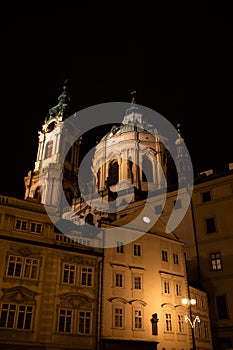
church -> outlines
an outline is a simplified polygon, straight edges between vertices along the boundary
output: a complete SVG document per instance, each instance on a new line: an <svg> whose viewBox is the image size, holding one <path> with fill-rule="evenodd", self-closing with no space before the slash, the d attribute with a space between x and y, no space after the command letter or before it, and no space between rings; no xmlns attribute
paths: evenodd
<svg viewBox="0 0 233 350"><path fill-rule="evenodd" d="M170 153L170 140L151 124L149 110L137 104L134 93L130 103L124 104L118 123L113 123L92 149L90 160L85 158L84 139L92 138L94 134L82 133L81 116L71 109L68 88L65 84L56 106L50 109L38 134L38 149L34 167L25 177L25 196L23 200L0 195L0 234L1 242L0 267L0 349L43 349L64 350L71 349L106 350L125 349L182 350L227 349L232 347L233 312L232 297L228 294L233 281L229 271L231 254L227 247L233 239L228 209L233 201L232 190L233 175L231 163L228 171L217 176L210 171L199 174L192 183L192 168L178 124Z"/></svg>

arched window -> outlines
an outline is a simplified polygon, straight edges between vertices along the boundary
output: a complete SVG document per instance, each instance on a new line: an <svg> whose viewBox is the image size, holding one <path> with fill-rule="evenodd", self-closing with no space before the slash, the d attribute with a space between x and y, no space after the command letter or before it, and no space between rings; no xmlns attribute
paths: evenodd
<svg viewBox="0 0 233 350"><path fill-rule="evenodd" d="M40 204L41 202L42 191L40 186L38 186L35 191L34 198L37 199L37 200Z"/></svg>
<svg viewBox="0 0 233 350"><path fill-rule="evenodd" d="M53 147L53 141L48 141L46 145L45 154L45 159L51 156L52 155Z"/></svg>
<svg viewBox="0 0 233 350"><path fill-rule="evenodd" d="M131 180L132 184L134 180L133 175L133 163L131 159L129 159L128 162L128 169L127 167L128 171L128 179Z"/></svg>
<svg viewBox="0 0 233 350"><path fill-rule="evenodd" d="M97 184L96 182L97 190L101 189L100 188L100 169L98 169L97 176Z"/></svg>
<svg viewBox="0 0 233 350"><path fill-rule="evenodd" d="M147 156L144 156L142 162L142 171L143 169L142 176L142 181L145 182L153 182L153 170L151 161L149 160Z"/></svg>
<svg viewBox="0 0 233 350"><path fill-rule="evenodd" d="M117 184L119 180L119 169L118 162L115 160L111 162L109 166L109 184L110 186L113 185Z"/></svg>

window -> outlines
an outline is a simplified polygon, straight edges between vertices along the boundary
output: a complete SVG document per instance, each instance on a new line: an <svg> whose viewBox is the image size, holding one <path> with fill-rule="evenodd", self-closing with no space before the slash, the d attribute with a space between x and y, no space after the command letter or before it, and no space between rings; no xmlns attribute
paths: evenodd
<svg viewBox="0 0 233 350"><path fill-rule="evenodd" d="M207 322L204 321L203 323L204 335L204 339L209 339L209 333L208 326Z"/></svg>
<svg viewBox="0 0 233 350"><path fill-rule="evenodd" d="M137 244L134 244L134 256L141 256L141 245Z"/></svg>
<svg viewBox="0 0 233 350"><path fill-rule="evenodd" d="M176 210L182 208L182 204L181 199L177 199L179 200L174 201L173 205L174 203L174 209Z"/></svg>
<svg viewBox="0 0 233 350"><path fill-rule="evenodd" d="M155 214L159 215L162 214L163 210L163 208L161 204L156 206L155 207Z"/></svg>
<svg viewBox="0 0 233 350"><path fill-rule="evenodd" d="M210 255L211 265L211 269L214 270L222 270L222 265L221 254L219 253L213 253Z"/></svg>
<svg viewBox="0 0 233 350"><path fill-rule="evenodd" d="M173 253L173 263L178 265L179 263L179 257L178 253Z"/></svg>
<svg viewBox="0 0 233 350"><path fill-rule="evenodd" d="M27 229L27 221L19 219L16 219L15 225L15 229L17 230L26 231Z"/></svg>
<svg viewBox="0 0 233 350"><path fill-rule="evenodd" d="M31 328L32 322L33 306L25 305L21 305L5 303L1 305L0 318L0 328L18 329L25 330L30 330Z"/></svg>
<svg viewBox="0 0 233 350"><path fill-rule="evenodd" d="M116 273L115 276L115 286L118 287L123 287L123 274L121 273Z"/></svg>
<svg viewBox="0 0 233 350"><path fill-rule="evenodd" d="M228 319L228 313L227 308L226 299L224 295L221 295L216 297L216 303L217 307L218 319Z"/></svg>
<svg viewBox="0 0 233 350"><path fill-rule="evenodd" d="M134 310L134 329L140 330L141 329L142 329L143 322L142 315L142 310L138 309Z"/></svg>
<svg viewBox="0 0 233 350"><path fill-rule="evenodd" d="M49 157L51 157L53 149L53 141L48 141L46 145L45 154L45 159Z"/></svg>
<svg viewBox="0 0 233 350"><path fill-rule="evenodd" d="M168 251L166 250L162 250L162 261L164 262L168 262Z"/></svg>
<svg viewBox="0 0 233 350"><path fill-rule="evenodd" d="M133 279L133 288L139 290L143 289L142 288L142 281L141 276L134 276Z"/></svg>
<svg viewBox="0 0 233 350"><path fill-rule="evenodd" d="M178 283L175 283L175 295L177 296L181 296L182 294L182 289L180 283L176 282Z"/></svg>
<svg viewBox="0 0 233 350"><path fill-rule="evenodd" d="M30 230L28 230L32 233L41 233L42 231L42 224L33 222L31 222L30 225Z"/></svg>
<svg viewBox="0 0 233 350"><path fill-rule="evenodd" d="M202 201L204 202L211 201L211 195L210 191L205 191L207 192L203 192L202 195Z"/></svg>
<svg viewBox="0 0 233 350"><path fill-rule="evenodd" d="M115 308L114 311L114 327L117 328L123 328L123 309L121 308Z"/></svg>
<svg viewBox="0 0 233 350"><path fill-rule="evenodd" d="M196 331L197 337L202 338L202 327L201 323L198 323L197 321L196 326Z"/></svg>
<svg viewBox="0 0 233 350"><path fill-rule="evenodd" d="M215 218L213 217L206 219L206 229L207 233L212 233L216 232Z"/></svg>
<svg viewBox="0 0 233 350"><path fill-rule="evenodd" d="M83 334L87 334L87 335L91 333L91 312L89 311L79 311L78 320L78 329L79 333Z"/></svg>
<svg viewBox="0 0 233 350"><path fill-rule="evenodd" d="M118 183L119 179L119 168L118 163L115 159L115 161L111 162L109 166L109 179L108 179L110 187L112 185L116 185Z"/></svg>
<svg viewBox="0 0 233 350"><path fill-rule="evenodd" d="M163 283L164 287L163 289L165 294L170 294L170 285L169 281L164 281L164 285Z"/></svg>
<svg viewBox="0 0 233 350"><path fill-rule="evenodd" d="M117 241L117 245L116 249L117 253L123 253L124 251L124 242Z"/></svg>
<svg viewBox="0 0 233 350"><path fill-rule="evenodd" d="M8 263L6 275L9 277L25 278L32 279L36 279L38 278L39 266L39 261L38 259L28 258L18 256L10 255L8 259Z"/></svg>
<svg viewBox="0 0 233 350"><path fill-rule="evenodd" d="M59 316L58 331L60 332L67 333L71 333L72 329L72 310L62 309L60 309L59 312Z"/></svg>
<svg viewBox="0 0 233 350"><path fill-rule="evenodd" d="M180 333L184 333L184 319L183 315L178 315L178 332Z"/></svg>
<svg viewBox="0 0 233 350"><path fill-rule="evenodd" d="M172 330L172 321L171 314L169 313L165 313L165 328L167 332L171 332Z"/></svg>
<svg viewBox="0 0 233 350"><path fill-rule="evenodd" d="M93 269L88 267L82 267L81 270L81 285L84 286L92 286L93 284Z"/></svg>
<svg viewBox="0 0 233 350"><path fill-rule="evenodd" d="M65 263L63 266L63 278L62 282L68 284L74 284L75 280L76 266L74 265Z"/></svg>

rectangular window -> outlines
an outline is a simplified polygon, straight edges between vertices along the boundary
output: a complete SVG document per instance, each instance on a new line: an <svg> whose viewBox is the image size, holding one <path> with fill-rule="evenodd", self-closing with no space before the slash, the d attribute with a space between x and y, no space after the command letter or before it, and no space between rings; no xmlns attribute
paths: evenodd
<svg viewBox="0 0 233 350"><path fill-rule="evenodd" d="M119 241L118 240L116 249L117 253L124 253L124 242Z"/></svg>
<svg viewBox="0 0 233 350"><path fill-rule="evenodd" d="M38 259L19 257L21 256L16 256L10 255L8 259L8 263L6 275L9 277L26 278L30 279L34 279L34 280L38 278L39 268L39 261Z"/></svg>
<svg viewBox="0 0 233 350"><path fill-rule="evenodd" d="M114 313L114 327L117 328L123 328L123 309L121 308L115 308Z"/></svg>
<svg viewBox="0 0 233 350"><path fill-rule="evenodd" d="M72 264L68 264L66 262L63 266L63 283L72 284L76 283L75 282L75 276L76 270L76 266Z"/></svg>
<svg viewBox="0 0 233 350"><path fill-rule="evenodd" d="M84 286L92 286L93 284L93 268L87 267L82 267L81 270L81 285Z"/></svg>
<svg viewBox="0 0 233 350"><path fill-rule="evenodd" d="M178 332L180 333L184 333L184 319L183 315L178 315Z"/></svg>
<svg viewBox="0 0 233 350"><path fill-rule="evenodd" d="M134 276L133 279L133 285L134 289L141 290L142 288L142 281L141 276Z"/></svg>
<svg viewBox="0 0 233 350"><path fill-rule="evenodd" d="M177 199L179 200L175 200L173 204L174 204L174 209L176 210L182 208L182 204L181 199Z"/></svg>
<svg viewBox="0 0 233 350"><path fill-rule="evenodd" d="M166 294L170 294L170 285L169 281L164 281L164 293Z"/></svg>
<svg viewBox="0 0 233 350"><path fill-rule="evenodd" d="M9 304L5 303L1 305L0 318L0 328L19 329L26 330L30 330L32 321L33 307L31 306L25 305Z"/></svg>
<svg viewBox="0 0 233 350"><path fill-rule="evenodd" d="M40 234L42 231L42 224L34 222L32 222L30 223L30 227L29 231L32 233L35 233Z"/></svg>
<svg viewBox="0 0 233 350"><path fill-rule="evenodd" d="M28 225L27 221L18 219L16 219L15 225L15 229L17 230L26 231L27 229L27 223Z"/></svg>
<svg viewBox="0 0 233 350"><path fill-rule="evenodd" d="M78 327L79 333L84 334L85 334L89 335L91 332L91 312L89 311L79 311L78 318Z"/></svg>
<svg viewBox="0 0 233 350"><path fill-rule="evenodd" d="M176 282L178 283L175 283L175 295L177 296L181 296L182 294L182 289L180 283Z"/></svg>
<svg viewBox="0 0 233 350"><path fill-rule="evenodd" d="M202 327L201 323L198 323L197 321L196 326L196 330L197 336L198 338L202 338Z"/></svg>
<svg viewBox="0 0 233 350"><path fill-rule="evenodd" d="M166 250L162 250L161 254L162 252L162 261L164 262L168 262L168 251Z"/></svg>
<svg viewBox="0 0 233 350"><path fill-rule="evenodd" d="M115 276L115 286L118 287L123 287L123 274L121 273L116 273Z"/></svg>
<svg viewBox="0 0 233 350"><path fill-rule="evenodd" d="M172 323L171 314L169 313L165 313L165 328L167 332L171 332L172 330Z"/></svg>
<svg viewBox="0 0 233 350"><path fill-rule="evenodd" d="M141 245L137 244L134 244L134 256L141 256Z"/></svg>
<svg viewBox="0 0 233 350"><path fill-rule="evenodd" d="M222 264L221 257L220 253L213 253L210 255L211 265L212 270L222 270Z"/></svg>
<svg viewBox="0 0 233 350"><path fill-rule="evenodd" d="M213 217L209 218L208 218L205 220L206 224L206 232L208 233L212 233L216 232L215 218Z"/></svg>
<svg viewBox="0 0 233 350"><path fill-rule="evenodd" d="M211 201L211 195L210 191L205 191L207 192L203 192L202 195L202 201L204 202Z"/></svg>
<svg viewBox="0 0 233 350"><path fill-rule="evenodd" d="M228 319L228 312L227 308L226 299L224 295L221 295L216 297L216 303L217 307L218 319Z"/></svg>
<svg viewBox="0 0 233 350"><path fill-rule="evenodd" d="M178 265L179 263L179 257L178 253L173 253L173 263Z"/></svg>
<svg viewBox="0 0 233 350"><path fill-rule="evenodd" d="M203 322L204 335L204 339L209 339L209 333L208 326L207 322Z"/></svg>
<svg viewBox="0 0 233 350"><path fill-rule="evenodd" d="M142 323L143 325L142 318L142 310L134 310L134 329L140 330L141 328L142 330Z"/></svg>
<svg viewBox="0 0 233 350"><path fill-rule="evenodd" d="M72 329L72 310L64 309L60 309L59 312L59 316L58 331L64 333L71 333Z"/></svg>

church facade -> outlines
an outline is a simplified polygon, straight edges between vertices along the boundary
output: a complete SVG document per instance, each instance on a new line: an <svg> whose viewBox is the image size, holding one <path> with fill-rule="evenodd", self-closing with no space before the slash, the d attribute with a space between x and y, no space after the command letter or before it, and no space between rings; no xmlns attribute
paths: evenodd
<svg viewBox="0 0 233 350"><path fill-rule="evenodd" d="M177 195L177 176L166 146L166 138L153 129L133 99L125 113L121 125L113 125L96 146L92 164L93 178L92 182L91 205L89 192L84 197L77 181L81 143L81 138L75 141L69 149L63 162L64 152L73 136L63 132L64 121L71 113L67 88L65 85L57 105L50 110L39 135L38 150L34 168L25 178L25 198L21 200L1 196L1 275L0 286L1 290L0 343L3 349L57 349L135 349L182 350L226 349L225 344L220 346L219 337L231 346L231 321L216 320L216 288L223 295L217 284L212 296L210 286L207 282L219 272L219 253L212 248L205 253L205 239L199 236L200 230L198 224L200 217L198 199L203 191L202 182L193 186L193 198L188 187L183 186ZM190 171L183 148L184 141L178 130L176 142L179 174L183 176ZM184 217L178 227L171 231L166 230L171 214ZM212 263L213 274L200 274L209 258ZM148 230L151 211L159 218ZM231 281L227 272L224 276L224 288L228 288ZM67 203L61 203L60 181L66 198ZM217 345L212 344L212 330L218 335L214 338ZM211 178L204 186L215 187ZM232 201L232 193L226 184L225 189ZM169 189L164 198L165 185ZM224 325L224 333L219 333ZM111 237L108 232L115 232ZM229 294L225 300L230 301Z"/></svg>

